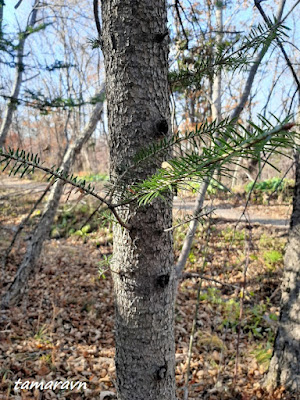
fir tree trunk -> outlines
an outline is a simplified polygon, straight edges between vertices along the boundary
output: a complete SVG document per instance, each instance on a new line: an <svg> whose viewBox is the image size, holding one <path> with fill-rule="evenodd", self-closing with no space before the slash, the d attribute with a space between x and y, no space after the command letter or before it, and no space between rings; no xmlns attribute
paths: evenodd
<svg viewBox="0 0 300 400"><path fill-rule="evenodd" d="M116 364L118 400L175 400L175 351L173 327L174 323L174 287L172 234L163 231L172 224L172 201L170 193L167 201L157 200L150 205L142 207L132 203L120 211L121 217L133 227L128 231L116 224L114 228L114 254L111 267L114 285L116 316ZM115 194L116 202L121 195L119 187L128 188L135 181L155 172L162 161L152 160L146 165L141 164L124 174L139 150L170 134L170 125L167 75L168 71L168 41L166 4L165 0L107 0L102 2L103 38L103 49L105 61L110 142L111 182L119 182Z"/></svg>
<svg viewBox="0 0 300 400"><path fill-rule="evenodd" d="M289 237L284 260L284 274L281 288L282 292L280 317L279 320L279 325L275 340L273 354L268 373L266 378L265 385L268 389L274 389L283 386L289 391L300 395L300 167L299 152L295 155L296 173L293 206ZM300 122L300 114L297 122Z"/></svg>

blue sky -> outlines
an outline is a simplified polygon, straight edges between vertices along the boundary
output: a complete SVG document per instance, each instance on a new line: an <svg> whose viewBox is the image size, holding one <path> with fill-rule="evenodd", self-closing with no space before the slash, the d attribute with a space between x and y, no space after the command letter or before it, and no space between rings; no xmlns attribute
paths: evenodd
<svg viewBox="0 0 300 400"><path fill-rule="evenodd" d="M250 24L254 22L262 21L258 12L253 6L252 2L247 3L243 0L237 0L228 2L224 12L225 29L232 30L241 30L246 32ZM261 73L257 79L254 87L257 93L255 99L257 103L255 110L260 111L268 96L274 75L273 76L274 60L279 54L278 49L273 52L269 51L265 58L261 69ZM16 0L6 0L6 4L4 8L4 25L6 25L6 32L15 33L19 26L24 29L33 4L35 0L23 0L20 6L15 11L14 7L18 1ZM292 85L292 77L289 70L285 68L285 70L278 82L278 85L270 101L270 109L280 117L281 112L280 108L282 103L281 94L284 93L287 97L287 92ZM294 10L293 14L285 23L292 29L291 33L293 36L292 40L296 44L300 42L300 38L299 29L295 23L295 16L299 15L299 8ZM277 7L275 1L266 0L262 4L267 14L271 16L275 11ZM298 61L300 58L299 51L294 48L289 44L284 44L287 51L291 56L298 56ZM62 55L62 47L53 46L52 50L55 54L50 58L60 59ZM284 15L289 10L296 0L287 0ZM283 69L286 63L280 55L278 63ZM182 4L189 5L190 0L182 0ZM45 57L51 59L41 53L41 58L45 60ZM238 78L235 87L239 88ZM204 19L203 26L204 31L206 22ZM171 22L169 25L172 28Z"/></svg>
<svg viewBox="0 0 300 400"><path fill-rule="evenodd" d="M4 13L4 24L8 24L12 29L9 29L10 32L13 29L18 28L18 22L20 25L22 30L24 27L30 11L32 7L33 1L31 0L23 0L17 10L16 11L14 7L19 2L15 0L6 0L5 2Z"/></svg>

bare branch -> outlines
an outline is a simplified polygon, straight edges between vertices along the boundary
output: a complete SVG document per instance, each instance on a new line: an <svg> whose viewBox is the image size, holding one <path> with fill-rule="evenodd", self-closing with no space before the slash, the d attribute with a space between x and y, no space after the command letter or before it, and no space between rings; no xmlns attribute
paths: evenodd
<svg viewBox="0 0 300 400"><path fill-rule="evenodd" d="M279 47L286 61L286 62L289 67L291 71L297 86L299 98L300 98L300 82L296 73L288 56L282 44L282 43L278 37L276 37L276 40ZM270 27L272 26L270 20L267 16L262 8L259 0L254 0L255 5L258 10L262 16L267 25Z"/></svg>
<svg viewBox="0 0 300 400"><path fill-rule="evenodd" d="M188 46L189 40L183 24L182 19L181 17L179 8L183 9L182 8L182 7L179 1L180 0L175 0L175 7L177 16L182 30L184 36L186 40L186 48L188 48Z"/></svg>
<svg viewBox="0 0 300 400"><path fill-rule="evenodd" d="M102 39L102 32L100 23L99 14L98 1L100 0L93 0L93 9L95 22L98 35L98 40L101 47Z"/></svg>
<svg viewBox="0 0 300 400"><path fill-rule="evenodd" d="M16 9L20 6L23 0L19 0L18 3L13 7Z"/></svg>

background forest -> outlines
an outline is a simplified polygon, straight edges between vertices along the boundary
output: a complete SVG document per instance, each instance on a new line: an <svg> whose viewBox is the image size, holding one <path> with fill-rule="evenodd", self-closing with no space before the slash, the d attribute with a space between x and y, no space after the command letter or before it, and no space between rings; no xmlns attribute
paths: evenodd
<svg viewBox="0 0 300 400"><path fill-rule="evenodd" d="M147 64L156 71L156 48L164 50L167 85L155 78L153 86L145 83L143 91L153 97L165 86L161 101L167 111L154 122L153 138L127 139L125 118L118 119L126 94L118 94L111 68L118 53L118 33L109 35L109 2L66 0L46 2L38 0L0 1L0 168L0 249L1 253L0 372L0 398L11 399L141 399L139 384L122 388L124 364L120 366L122 346L119 296L123 293L125 305L130 297L121 285L123 271L113 269L127 258L122 243L134 242L136 225L148 208L150 215L140 224L151 227L151 215L173 199L173 209L163 211L164 233L174 245L174 255L161 254L174 268L159 273L157 303L175 304L175 312L165 310L165 324L175 327L174 367L177 399L298 399L300 391L299 314L299 240L300 206L300 180L298 148L299 115L299 0L263 1L167 0L167 29L154 36L154 55ZM88 390L13 390L18 378L27 381L75 380L87 383ZM155 372L157 390L143 381L143 389L151 388L145 399L174 399L172 383L163 384L169 369L167 362ZM145 242L161 243L152 253L169 246L149 228L149 236L140 235ZM138 110L140 93L130 81L133 95ZM142 129L149 130L149 121L143 122L147 111L141 110ZM124 147L133 146L124 168ZM287 356L282 349L282 339L291 344ZM172 350L172 336L161 345ZM142 356L146 371L150 370L146 353ZM168 297L160 292L170 285L173 281ZM134 60L143 73L141 57ZM117 144L115 130L121 132Z"/></svg>

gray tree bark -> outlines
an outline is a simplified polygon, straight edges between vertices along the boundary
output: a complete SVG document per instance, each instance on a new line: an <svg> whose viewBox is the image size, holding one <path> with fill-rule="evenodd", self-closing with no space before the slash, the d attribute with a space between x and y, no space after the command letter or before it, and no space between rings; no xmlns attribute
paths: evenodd
<svg viewBox="0 0 300 400"><path fill-rule="evenodd" d="M13 114L17 107L18 102L18 98L20 91L22 83L24 68L23 60L24 58L24 49L26 40L30 34L26 33L23 33L23 37L19 41L17 52L17 59L15 76L13 86L11 92L10 97L5 108L1 126L0 131L0 148L4 146L12 121ZM26 28L26 29L31 28L35 25L36 21L39 2L39 0L35 0L31 13L30 21ZM1 11L3 14L3 6L0 2ZM0 16L1 20L2 22L2 16Z"/></svg>
<svg viewBox="0 0 300 400"><path fill-rule="evenodd" d="M146 206L139 206L134 203L124 206L119 215L133 228L126 230L116 223L114 227L114 254L111 267L114 284L116 319L116 358L117 388L119 400L175 400L175 390L174 302L173 246L171 233L163 230L172 224L172 199L170 194L166 201L157 200ZM170 123L167 73L168 75L168 41L166 0L107 0L102 2L102 34L106 74L111 172L112 183L118 181L123 188L129 188L134 181L145 178L156 171L160 164L157 160L151 160L147 166L141 165L124 174L128 166L133 164L133 158L140 149L171 134ZM115 201L121 196L121 191L115 190Z"/></svg>
<svg viewBox="0 0 300 400"><path fill-rule="evenodd" d="M24 259L19 267L13 282L12 282L2 300L1 307L6 308L11 305L15 304L20 301L27 288L29 278L34 270L35 265L40 255L44 241L49 237L50 231L59 203L63 191L64 181L59 180L54 183L42 216L33 232L29 241ZM103 109L103 102L99 102L95 107L88 122L80 136L76 140L67 150L64 156L61 168L67 175L74 162L76 156L80 151L82 147L88 140L94 131L99 120ZM104 88L101 89L100 95L104 96Z"/></svg>
<svg viewBox="0 0 300 400"><path fill-rule="evenodd" d="M273 354L270 364L269 370L265 381L265 385L269 390L284 386L289 392L294 392L300 396L300 168L299 149L295 156L296 173L292 215L291 218L289 238L285 253L284 264L284 273L281 288L282 293L281 302L281 308L278 329L275 340ZM298 123L300 126L300 110L299 108Z"/></svg>

